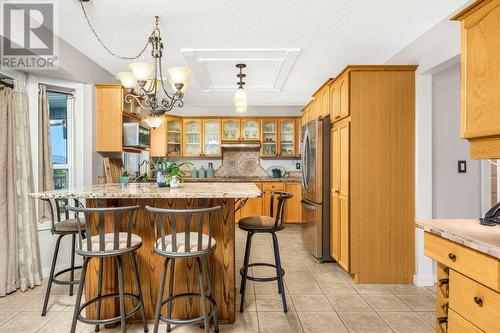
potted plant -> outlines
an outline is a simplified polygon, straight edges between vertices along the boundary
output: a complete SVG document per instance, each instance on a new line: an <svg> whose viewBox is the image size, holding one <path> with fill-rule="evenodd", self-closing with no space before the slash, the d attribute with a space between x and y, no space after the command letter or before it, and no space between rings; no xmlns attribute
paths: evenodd
<svg viewBox="0 0 500 333"><path fill-rule="evenodd" d="M119 178L118 177L118 181L122 186L126 186L129 182L129 173L126 171L125 170Z"/></svg>
<svg viewBox="0 0 500 333"><path fill-rule="evenodd" d="M156 181L159 187L178 187L182 181L187 171L183 170L182 167L193 164L189 162L183 162L178 164L174 162L163 159L159 159L155 161L153 160L148 161L144 161L141 165L146 164L150 164L150 172L156 173Z"/></svg>

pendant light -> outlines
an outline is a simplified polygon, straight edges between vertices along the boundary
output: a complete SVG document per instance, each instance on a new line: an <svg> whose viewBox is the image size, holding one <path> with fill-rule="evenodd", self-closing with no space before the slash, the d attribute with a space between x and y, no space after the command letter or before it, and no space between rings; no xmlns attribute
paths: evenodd
<svg viewBox="0 0 500 333"><path fill-rule="evenodd" d="M234 99L235 105L235 111L239 113L243 113L247 111L248 101L247 95L243 87L246 83L242 79L247 76L241 72L245 67L246 69L246 64L241 63L236 65L236 66L239 70L239 74L237 74L238 79L239 77L239 82L237 82L238 88L235 93Z"/></svg>

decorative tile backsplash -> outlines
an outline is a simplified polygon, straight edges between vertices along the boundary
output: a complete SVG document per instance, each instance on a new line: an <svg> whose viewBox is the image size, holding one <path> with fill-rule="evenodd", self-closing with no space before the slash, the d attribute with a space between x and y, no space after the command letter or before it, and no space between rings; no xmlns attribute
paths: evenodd
<svg viewBox="0 0 500 333"><path fill-rule="evenodd" d="M223 157L222 164L215 172L215 177L267 177L266 170L260 166L260 153L258 148L254 149L242 148L225 148L223 151Z"/></svg>

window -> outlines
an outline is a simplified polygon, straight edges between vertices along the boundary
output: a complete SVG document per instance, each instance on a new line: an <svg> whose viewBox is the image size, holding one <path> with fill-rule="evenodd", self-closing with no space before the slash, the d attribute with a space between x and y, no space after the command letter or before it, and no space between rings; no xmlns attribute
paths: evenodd
<svg viewBox="0 0 500 333"><path fill-rule="evenodd" d="M49 109L50 129L51 151L52 156L54 189L63 189L68 188L71 184L72 164L72 154L71 145L73 132L71 127L73 117L74 99L72 94L52 91L48 90L47 94L48 96Z"/></svg>

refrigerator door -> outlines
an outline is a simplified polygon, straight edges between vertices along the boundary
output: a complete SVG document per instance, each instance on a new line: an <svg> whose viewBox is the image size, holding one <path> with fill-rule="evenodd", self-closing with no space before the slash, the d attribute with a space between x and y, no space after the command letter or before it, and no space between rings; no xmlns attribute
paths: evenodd
<svg viewBox="0 0 500 333"><path fill-rule="evenodd" d="M302 238L304 245L309 252L315 257L319 259L323 257L322 248L322 205L311 202L307 200L301 200L302 212L302 218L303 220L301 225L302 231Z"/></svg>
<svg viewBox="0 0 500 333"><path fill-rule="evenodd" d="M305 125L305 131L302 144L303 174L303 199L305 199L320 204L322 203L322 149L321 145L322 141L321 137L322 129L322 122L318 120L314 120Z"/></svg>

